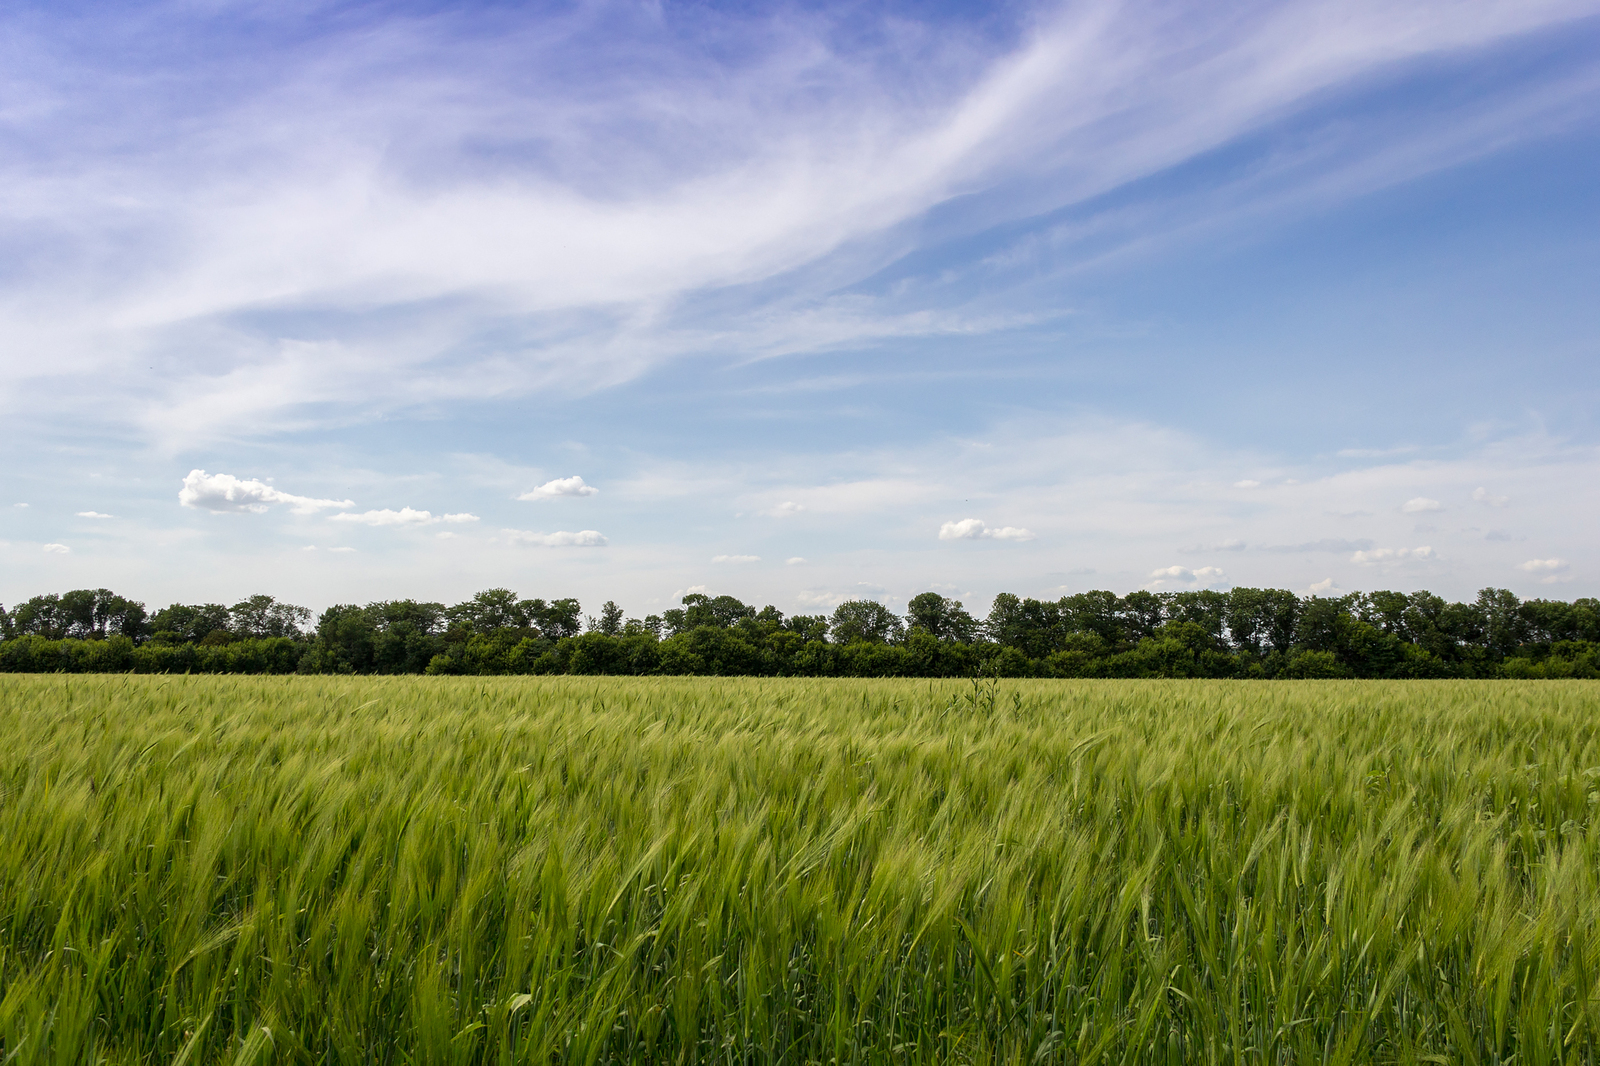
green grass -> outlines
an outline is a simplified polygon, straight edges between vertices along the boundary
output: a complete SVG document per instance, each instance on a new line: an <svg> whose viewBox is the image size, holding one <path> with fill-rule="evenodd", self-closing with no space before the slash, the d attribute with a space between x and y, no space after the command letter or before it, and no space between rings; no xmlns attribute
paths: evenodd
<svg viewBox="0 0 1600 1066"><path fill-rule="evenodd" d="M1001 682L552 679L8 677L0 686L0 1062L498 1062L1539 1063L1600 1061L1600 682Z"/></svg>

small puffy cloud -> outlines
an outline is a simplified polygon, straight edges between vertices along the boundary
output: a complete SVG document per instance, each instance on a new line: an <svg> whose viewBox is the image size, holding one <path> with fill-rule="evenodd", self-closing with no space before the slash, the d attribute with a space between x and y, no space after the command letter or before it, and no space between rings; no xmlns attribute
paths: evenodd
<svg viewBox="0 0 1600 1066"><path fill-rule="evenodd" d="M1311 584L1306 591L1307 595L1322 596L1334 595L1343 591L1337 587L1333 578L1329 577Z"/></svg>
<svg viewBox="0 0 1600 1066"><path fill-rule="evenodd" d="M42 550L47 553L58 554L63 554L70 553L71 549L66 545L58 543L49 543L42 546Z"/></svg>
<svg viewBox="0 0 1600 1066"><path fill-rule="evenodd" d="M351 553L356 552L357 548L346 546L338 546L327 549L331 552L336 553Z"/></svg>
<svg viewBox="0 0 1600 1066"><path fill-rule="evenodd" d="M25 502L20 502L13 505L16 508L27 508L31 505Z"/></svg>
<svg viewBox="0 0 1600 1066"><path fill-rule="evenodd" d="M1438 511L1442 509L1439 501L1425 497L1418 496L1409 500L1400 509L1405 513L1417 513Z"/></svg>
<svg viewBox="0 0 1600 1066"><path fill-rule="evenodd" d="M793 501L785 501L760 513L771 517L782 518L791 517L806 510L805 506Z"/></svg>
<svg viewBox="0 0 1600 1066"><path fill-rule="evenodd" d="M531 501L569 497L593 496L599 493L598 489L585 483L581 476L574 475L569 477L554 479L516 497L517 500Z"/></svg>
<svg viewBox="0 0 1600 1066"><path fill-rule="evenodd" d="M1246 489L1252 489L1260 487L1261 481L1250 479L1244 479L1233 483L1233 488Z"/></svg>
<svg viewBox="0 0 1600 1066"><path fill-rule="evenodd" d="M981 519L969 518L962 520L942 523L939 532L939 540L988 539L1019 541L1027 541L1035 539L1035 535L1027 529L1006 526L995 528L988 527Z"/></svg>
<svg viewBox="0 0 1600 1066"><path fill-rule="evenodd" d="M110 514L89 510L90 511L77 512L75 516L92 519L110 519L116 517Z"/></svg>
<svg viewBox="0 0 1600 1066"><path fill-rule="evenodd" d="M686 588L675 591L672 598L676 601L681 600L684 596L693 594L708 595L714 595L707 585L694 585Z"/></svg>
<svg viewBox="0 0 1600 1066"><path fill-rule="evenodd" d="M404 507L398 511L390 509L369 510L365 512L333 515L330 520L378 527L386 526L427 525L442 523L465 523L479 521L478 516L467 513L435 515L428 511Z"/></svg>
<svg viewBox="0 0 1600 1066"><path fill-rule="evenodd" d="M1214 580L1223 576L1223 570L1217 567L1209 566L1193 569L1174 565L1153 570L1150 576L1161 582L1170 581L1201 582Z"/></svg>
<svg viewBox="0 0 1600 1066"><path fill-rule="evenodd" d="M751 563L760 561L760 556L754 555L735 555L724 554L712 557L711 562L715 564L726 563Z"/></svg>
<svg viewBox="0 0 1600 1066"><path fill-rule="evenodd" d="M1517 565L1517 569L1530 573L1542 574L1557 573L1566 570L1570 564L1565 560L1558 558L1532 559Z"/></svg>
<svg viewBox="0 0 1600 1066"><path fill-rule="evenodd" d="M295 514L311 514L320 510L354 507L354 501L318 499L285 493L257 479L241 479L229 474L207 474L204 470L194 469L184 479L178 495L181 506L220 512L264 513L270 504L287 504Z"/></svg>
<svg viewBox="0 0 1600 1066"><path fill-rule="evenodd" d="M1368 564L1409 560L1424 560L1436 558L1436 554L1430 546L1421 546L1414 548L1385 548L1357 551L1351 556L1351 561L1358 564Z"/></svg>
<svg viewBox="0 0 1600 1066"><path fill-rule="evenodd" d="M507 530L507 536L512 543L534 546L551 547L605 547L608 543L607 538L597 531L587 530L573 532L563 531L548 533L513 530Z"/></svg>
<svg viewBox="0 0 1600 1066"><path fill-rule="evenodd" d="M805 564L808 559L798 556L787 558L786 565L792 566Z"/></svg>
<svg viewBox="0 0 1600 1066"><path fill-rule="evenodd" d="M1472 494L1472 500L1495 507L1505 507L1509 501L1508 497L1491 495L1485 487L1477 487Z"/></svg>

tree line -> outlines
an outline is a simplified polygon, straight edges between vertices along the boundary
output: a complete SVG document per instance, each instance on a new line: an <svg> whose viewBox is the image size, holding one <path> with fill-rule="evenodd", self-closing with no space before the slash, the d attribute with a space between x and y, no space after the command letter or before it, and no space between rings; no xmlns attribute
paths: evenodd
<svg viewBox="0 0 1600 1066"><path fill-rule="evenodd" d="M585 615L577 599L524 599L504 588L486 590L457 605L399 600L331 606L311 623L312 611L259 594L232 604L173 604L151 614L142 604L102 588L39 596L0 614L0 671L429 674L686 674L796 676L908 676L1309 678L1600 677L1600 600L1523 600L1506 589L1485 589L1470 603L1454 603L1425 591L1301 597L1287 590L1245 588L1171 593L1090 591L1047 601L1001 593L983 619L970 614L961 602L930 591L912 598L903 617L875 600L847 600L829 614L787 615L770 605L757 609L731 596L686 595L679 606L638 620L608 600L597 615Z"/></svg>

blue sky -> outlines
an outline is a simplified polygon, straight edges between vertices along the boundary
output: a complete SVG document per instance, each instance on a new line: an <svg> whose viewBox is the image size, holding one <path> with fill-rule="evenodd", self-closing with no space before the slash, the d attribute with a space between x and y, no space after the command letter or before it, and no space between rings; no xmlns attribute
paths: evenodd
<svg viewBox="0 0 1600 1066"><path fill-rule="evenodd" d="M311 606L400 596L455 601L491 585L650 612L697 588L808 613L862 595L896 606L931 588L985 609L992 594L1270 585L1308 592L1427 588L1457 598L1488 585L1566 599L1600 590L1600 1L961 4L253 4L193 1L167 4L12 3L0 17L0 396L11 454L0 477L0 603L79 586L107 586L155 605L270 593Z"/></svg>

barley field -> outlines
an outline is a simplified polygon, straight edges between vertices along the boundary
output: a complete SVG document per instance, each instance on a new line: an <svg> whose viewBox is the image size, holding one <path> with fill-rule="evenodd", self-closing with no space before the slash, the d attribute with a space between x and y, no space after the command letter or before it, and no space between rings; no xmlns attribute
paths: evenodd
<svg viewBox="0 0 1600 1066"><path fill-rule="evenodd" d="M690 679L33 676L0 679L0 1063L113 1063L1555 1063L1600 1061L1600 682L958 682Z"/></svg>

